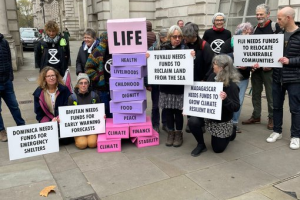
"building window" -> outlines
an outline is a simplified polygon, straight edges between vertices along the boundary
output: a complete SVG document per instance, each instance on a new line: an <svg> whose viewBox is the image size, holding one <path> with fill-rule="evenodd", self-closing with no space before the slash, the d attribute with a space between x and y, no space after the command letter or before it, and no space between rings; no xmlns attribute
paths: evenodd
<svg viewBox="0 0 300 200"><path fill-rule="evenodd" d="M227 17L226 28L232 32L233 33L234 33L236 26L241 23L246 22L250 22L253 26L257 25L256 14L256 6L264 3L269 5L270 7L270 19L274 21L276 21L276 17L278 8L278 1L260 0L220 0L219 8L218 11L224 13Z"/></svg>

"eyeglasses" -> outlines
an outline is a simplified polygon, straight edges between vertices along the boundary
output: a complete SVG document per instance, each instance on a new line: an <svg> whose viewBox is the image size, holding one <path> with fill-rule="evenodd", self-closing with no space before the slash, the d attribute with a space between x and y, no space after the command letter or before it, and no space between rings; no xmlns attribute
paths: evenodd
<svg viewBox="0 0 300 200"><path fill-rule="evenodd" d="M182 36L180 35L175 35L171 36L173 39L182 39Z"/></svg>
<svg viewBox="0 0 300 200"><path fill-rule="evenodd" d="M224 22L224 19L216 19L215 22Z"/></svg>
<svg viewBox="0 0 300 200"><path fill-rule="evenodd" d="M44 76L47 78L56 78L56 75L46 75L48 76Z"/></svg>
<svg viewBox="0 0 300 200"><path fill-rule="evenodd" d="M88 85L90 83L86 82L80 82L77 84L82 85Z"/></svg>

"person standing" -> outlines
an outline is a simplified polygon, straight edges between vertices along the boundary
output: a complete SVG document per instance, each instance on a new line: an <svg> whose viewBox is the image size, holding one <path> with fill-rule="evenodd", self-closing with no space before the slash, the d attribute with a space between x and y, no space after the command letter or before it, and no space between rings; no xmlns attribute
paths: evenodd
<svg viewBox="0 0 300 200"><path fill-rule="evenodd" d="M2 99L4 100L12 115L15 121L18 126L23 125L25 125L25 122L21 115L21 112L17 101L16 98L13 85L13 78L14 80L13 71L11 57L11 53L10 48L8 43L4 38L4 37L0 32L0 139L3 143L7 141L7 132L6 132L2 116Z"/></svg>
<svg viewBox="0 0 300 200"><path fill-rule="evenodd" d="M76 61L76 75L78 76L79 73L84 73L85 71L85 65L90 53L99 45L100 41L101 40L97 39L95 30L91 28L87 28L84 32L84 42L83 40L82 45L79 49Z"/></svg>
<svg viewBox="0 0 300 200"><path fill-rule="evenodd" d="M179 20L178 19L177 24L180 28L183 28L184 26L184 21L183 20Z"/></svg>
<svg viewBox="0 0 300 200"><path fill-rule="evenodd" d="M211 49L217 54L219 54L222 46L227 39L231 38L231 32L223 27L226 21L226 16L222 13L215 13L212 19L213 26L212 28L205 31L203 36L203 40L207 41L210 45Z"/></svg>
<svg viewBox="0 0 300 200"><path fill-rule="evenodd" d="M40 70L41 72L44 67L49 66L53 67L54 68L59 71L60 75L63 77L68 67L68 62L70 58L70 52L69 47L66 40L60 36L59 32L59 28L58 24L54 21L48 21L45 26L45 31L46 33L43 39L37 43L35 50L35 62Z"/></svg>
<svg viewBox="0 0 300 200"><path fill-rule="evenodd" d="M152 108L151 115L151 119L153 127L159 134L160 131L159 127L160 125L160 120L159 101L159 85L148 85L147 80L145 82L146 87L148 91L151 91ZM157 33L156 40L153 44L149 49L150 50L160 50L162 43L163 45L166 41L167 43L167 34L168 30L166 29L162 29ZM162 109L161 117L161 121L163 125L161 129L167 132L168 132L166 120L166 113L164 109ZM147 77L144 78L147 79Z"/></svg>
<svg viewBox="0 0 300 200"><path fill-rule="evenodd" d="M277 21L279 25L283 30L284 38L284 55L278 60L283 64L283 68L274 68L273 75L273 91L274 120L274 124L273 133L266 140L270 143L282 138L283 111L283 107L285 98L286 90L288 94L289 105L291 116L291 129L290 127L291 135L290 148L296 150L294 149L299 149L300 127L300 107L299 109L300 101L300 33L300 28L296 25L294 20L295 16L295 10L290 7L286 7L278 11L277 17Z"/></svg>
<svg viewBox="0 0 300 200"><path fill-rule="evenodd" d="M253 109L252 116L248 120L242 121L242 124L245 125L253 124L261 122L261 96L263 89L263 85L265 86L265 90L267 99L268 107L268 118L267 129L272 130L273 128L273 109L272 86L272 72L273 74L272 68L268 67L258 68L259 69L253 68L251 78L252 92L252 101ZM268 5L264 4L261 4L256 7L256 16L258 24L254 29L254 34L272 34L280 32L281 29L277 23L273 22L269 19L270 13L270 9Z"/></svg>
<svg viewBox="0 0 300 200"><path fill-rule="evenodd" d="M100 41L99 45L91 52L86 62L85 67L85 72L89 77L91 86L93 91L97 93L100 98L101 102L105 104L105 111L106 117L111 118L112 116L109 105L110 98L109 83L110 74L105 71L104 69L105 63L112 57L109 53L108 44L108 39L107 32L102 32L99 39Z"/></svg>
<svg viewBox="0 0 300 200"><path fill-rule="evenodd" d="M237 133L241 133L241 131L238 126L238 123L243 103L246 90L247 89L249 80L251 67L239 66L237 66L238 71L241 75L241 78L239 83L238 84L239 89L240 89L239 93L240 107L239 111L235 112L234 112L232 120L233 120L233 128ZM235 35L249 35L253 33L253 29L252 25L248 22L244 23L242 23L238 25L235 31ZM220 54L226 54L230 56L234 61L234 56L233 52L234 46L233 40L234 36L233 37L225 41L224 45L222 47Z"/></svg>

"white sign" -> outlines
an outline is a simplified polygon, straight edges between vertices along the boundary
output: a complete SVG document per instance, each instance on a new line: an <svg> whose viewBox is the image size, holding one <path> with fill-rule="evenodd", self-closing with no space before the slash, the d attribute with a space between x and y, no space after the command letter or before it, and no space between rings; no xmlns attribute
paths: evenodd
<svg viewBox="0 0 300 200"><path fill-rule="evenodd" d="M183 114L192 116L205 118L212 119L221 120L222 101L220 97L220 92L223 91L223 83L221 82L194 82L194 85L190 86L185 86L184 91L184 101Z"/></svg>
<svg viewBox="0 0 300 200"><path fill-rule="evenodd" d="M73 106L67 106L59 107L60 130L60 134L61 138L72 137L86 135L96 134L101 133L105 133L105 117L104 119L105 114L104 103L98 104L92 104Z"/></svg>
<svg viewBox="0 0 300 200"><path fill-rule="evenodd" d="M234 38L234 66L252 66L258 62L260 67L282 67L282 63L278 62L279 58L283 57L284 34L260 34L258 35L236 35L232 38Z"/></svg>
<svg viewBox="0 0 300 200"><path fill-rule="evenodd" d="M40 155L51 153L59 151L59 147L58 130L57 122L49 122L45 123L41 123L21 126L9 127L7 128L8 138L9 156L10 160L14 160L24 158Z"/></svg>
<svg viewBox="0 0 300 200"><path fill-rule="evenodd" d="M193 67L193 58L191 55L191 50L161 50L159 51L147 51L151 55L147 60L148 84L172 85L193 85L193 81L194 77L193 76L194 72Z"/></svg>

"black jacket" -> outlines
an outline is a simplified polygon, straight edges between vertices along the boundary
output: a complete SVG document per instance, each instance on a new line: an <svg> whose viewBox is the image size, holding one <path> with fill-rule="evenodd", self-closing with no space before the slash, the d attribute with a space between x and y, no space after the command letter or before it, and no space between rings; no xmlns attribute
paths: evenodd
<svg viewBox="0 0 300 200"><path fill-rule="evenodd" d="M88 92L84 94L80 93L79 92L78 88L75 88L74 91L75 94L77 99L76 98L77 105L85 105L95 103L100 103L100 99L98 95L99 94L94 93L95 96L92 99L92 92L90 87L88 91ZM68 101L68 105L74 105L74 100L72 96L73 94L69 96ZM95 99L95 102L91 102L93 101L93 99Z"/></svg>
<svg viewBox="0 0 300 200"><path fill-rule="evenodd" d="M278 83L289 83L300 82L300 28L298 28L290 37L285 47L284 48L284 54L283 56L288 58L289 60L289 64L287 65L283 65L283 68L274 68L273 71L273 81L277 82Z"/></svg>
<svg viewBox="0 0 300 200"><path fill-rule="evenodd" d="M171 94L180 95L184 93L184 85L160 85L160 91L166 94ZM188 49L188 47L184 45L179 45L175 48L172 48L172 46L170 42L166 42L161 45L161 50L173 50Z"/></svg>
<svg viewBox="0 0 300 200"><path fill-rule="evenodd" d="M210 74L211 71L210 70L212 66L211 63L213 58L215 54L214 53L211 49L209 45L209 43L205 42L204 48L202 50L202 41L199 36L197 36L197 40L193 43L189 43L185 44L187 45L189 49L194 49L195 53L196 53L196 57L194 60L194 81L202 81L207 79Z"/></svg>
<svg viewBox="0 0 300 200"><path fill-rule="evenodd" d="M68 61L70 57L70 53L69 46L61 46L60 43L60 39L56 44L54 43L48 43L42 40L36 45L35 50L35 61L40 70L47 66L50 66L58 70L61 76L63 77L68 67ZM49 49L53 49L58 51L54 53L57 60L58 58L59 62L54 64L53 63L51 64L52 55L50 58L49 52L48 54Z"/></svg>
<svg viewBox="0 0 300 200"><path fill-rule="evenodd" d="M84 49L85 44L86 43L82 42L82 46L79 49L76 61L76 75L78 75L80 73L84 73L85 71L85 65L89 55L88 50L89 49L85 50ZM100 42L99 39L94 40L96 41L92 49L92 51L98 46Z"/></svg>
<svg viewBox="0 0 300 200"><path fill-rule="evenodd" d="M4 38L4 37L0 32L0 83L4 83L8 81L9 80L13 81L13 74L12 65L10 48L8 43Z"/></svg>
<svg viewBox="0 0 300 200"><path fill-rule="evenodd" d="M240 109L239 94L239 88L236 83L232 82L230 82L229 86L225 87L223 87L223 91L227 94L227 98L224 99L222 103L222 109L221 120L212 120L217 122L219 122L218 123L230 121L233 117L233 113L238 111ZM214 79L216 75L213 72L208 79L207 81L211 82L215 82L215 79Z"/></svg>
<svg viewBox="0 0 300 200"><path fill-rule="evenodd" d="M218 54L220 53L221 47L226 40L230 38L231 38L231 32L229 30L225 29L224 30L220 32L221 31L216 31L212 28L210 29L209 29L204 32L203 39L209 43L213 51Z"/></svg>

